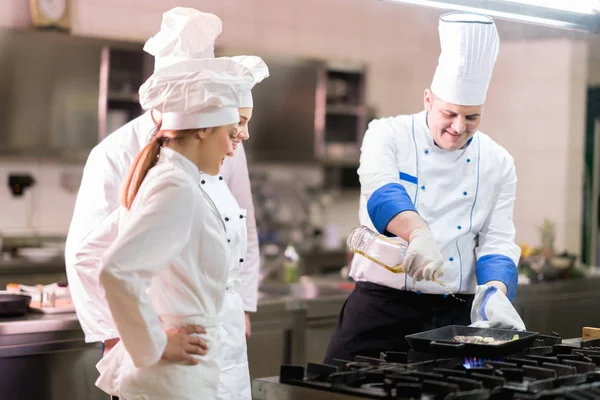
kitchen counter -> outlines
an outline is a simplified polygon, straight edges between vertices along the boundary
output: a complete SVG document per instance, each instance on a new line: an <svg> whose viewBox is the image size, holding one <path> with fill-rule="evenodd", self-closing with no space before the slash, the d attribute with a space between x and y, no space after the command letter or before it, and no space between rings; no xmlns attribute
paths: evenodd
<svg viewBox="0 0 600 400"><path fill-rule="evenodd" d="M75 313L51 314L43 314L34 312L30 312L24 316L9 318L0 318L0 337L6 335L11 335L35 333L72 331L81 332L81 327L79 322Z"/></svg>
<svg viewBox="0 0 600 400"><path fill-rule="evenodd" d="M108 396L94 386L98 373L95 365L101 359L102 347L101 343L85 343L83 332L75 313L53 314L43 314L31 312L24 316L13 318L0 318L0 369L4 377L0 381L0 390L3 400L35 399L44 400L76 399L103 400Z"/></svg>
<svg viewBox="0 0 600 400"><path fill-rule="evenodd" d="M309 362L321 362L336 324L339 312L352 288L351 284L335 279L320 278L306 281L294 287L275 283L266 283L261 286L257 313L251 313L252 334L248 341L248 355L252 379L278 375L281 364L305 365ZM581 326L600 326L600 314L596 311L600 300L600 278L594 278L521 285L514 305L523 317L528 329L547 334L555 330L565 338L580 335ZM73 346L90 349L93 360L91 367L98 361L100 354L100 344L85 344L81 327L74 313L47 315L35 313L30 313L23 317L4 319L0 318L0 357L14 355L11 346L34 345L37 350L49 351L55 346Z"/></svg>

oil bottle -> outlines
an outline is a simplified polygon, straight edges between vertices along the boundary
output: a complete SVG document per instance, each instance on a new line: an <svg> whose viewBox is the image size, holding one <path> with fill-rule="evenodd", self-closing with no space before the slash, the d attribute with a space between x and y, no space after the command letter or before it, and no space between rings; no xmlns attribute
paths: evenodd
<svg viewBox="0 0 600 400"><path fill-rule="evenodd" d="M375 232L366 226L362 225L353 229L349 235L346 243L349 250L364 257L394 273L403 273L402 264L406 255L407 245L398 241L393 240Z"/></svg>

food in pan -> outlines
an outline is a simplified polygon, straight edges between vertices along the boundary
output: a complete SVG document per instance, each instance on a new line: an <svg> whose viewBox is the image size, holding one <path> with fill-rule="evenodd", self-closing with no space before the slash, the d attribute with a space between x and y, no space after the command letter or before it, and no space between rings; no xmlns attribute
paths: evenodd
<svg viewBox="0 0 600 400"><path fill-rule="evenodd" d="M453 336L453 341L461 343L469 344L473 344L500 345L508 342L510 340L498 340L488 336L459 336ZM519 335L514 335L511 340L515 340L519 339Z"/></svg>

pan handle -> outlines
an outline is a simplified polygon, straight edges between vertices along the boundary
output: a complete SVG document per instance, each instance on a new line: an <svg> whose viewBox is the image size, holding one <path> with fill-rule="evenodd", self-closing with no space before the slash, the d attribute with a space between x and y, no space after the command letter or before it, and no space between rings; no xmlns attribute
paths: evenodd
<svg viewBox="0 0 600 400"><path fill-rule="evenodd" d="M448 349L459 350L464 348L466 344L462 343L455 343L445 342L431 341L430 343L430 347L433 347L443 349Z"/></svg>

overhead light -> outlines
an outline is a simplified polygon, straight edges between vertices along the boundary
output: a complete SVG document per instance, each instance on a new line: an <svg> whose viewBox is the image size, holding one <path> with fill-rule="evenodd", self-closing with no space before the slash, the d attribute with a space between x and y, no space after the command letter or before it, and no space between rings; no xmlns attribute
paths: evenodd
<svg viewBox="0 0 600 400"><path fill-rule="evenodd" d="M600 0L475 0L382 0L441 9L483 13L498 18L518 21L561 28L578 30L596 33L600 33Z"/></svg>
<svg viewBox="0 0 600 400"><path fill-rule="evenodd" d="M600 0L556 0L552 1L544 0L506 0L507 2L548 8L557 10L587 14L592 14L600 12Z"/></svg>

